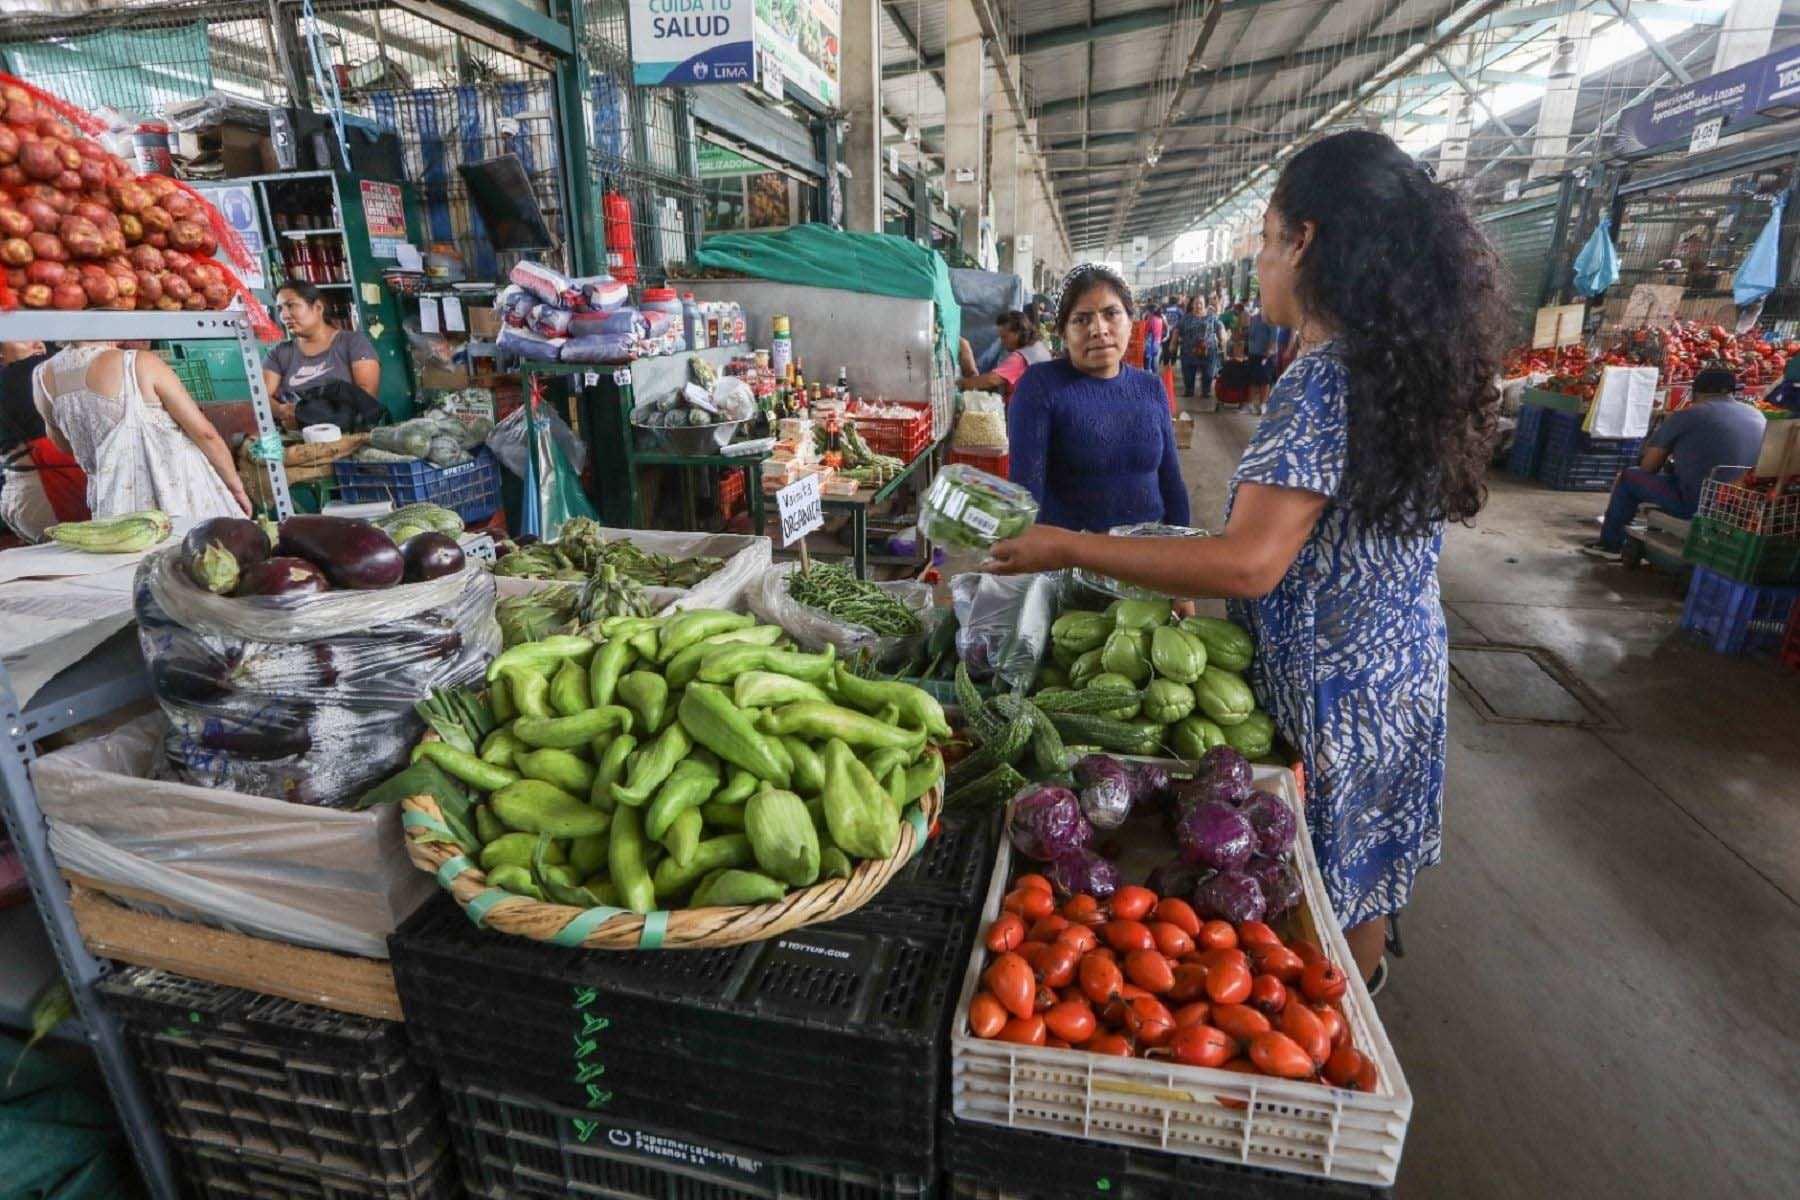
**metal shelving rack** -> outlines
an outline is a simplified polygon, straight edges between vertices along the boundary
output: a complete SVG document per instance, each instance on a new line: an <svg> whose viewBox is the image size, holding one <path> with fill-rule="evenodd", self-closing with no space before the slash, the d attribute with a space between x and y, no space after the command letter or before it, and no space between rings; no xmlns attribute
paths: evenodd
<svg viewBox="0 0 1800 1200"><path fill-rule="evenodd" d="M149 695L149 681L134 631L126 630L53 678L21 707L7 672L0 666L0 719L7 732L0 744L0 812L18 850L59 966L74 999L78 1027L94 1050L145 1183L155 1200L174 1200L179 1195L161 1128L137 1074L119 1023L100 1004L94 985L110 968L87 951L69 903L69 893L50 852L47 827L28 772L38 738L104 715ZM235 339L244 362L259 434L279 435L262 381L258 345L244 312L144 312L23 310L0 313L0 340L69 342L150 339ZM267 464L277 520L293 514L283 463L278 457Z"/></svg>

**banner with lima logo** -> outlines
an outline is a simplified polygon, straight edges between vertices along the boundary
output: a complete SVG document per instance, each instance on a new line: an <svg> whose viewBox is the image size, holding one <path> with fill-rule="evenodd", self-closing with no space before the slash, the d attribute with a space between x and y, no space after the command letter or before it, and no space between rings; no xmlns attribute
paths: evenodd
<svg viewBox="0 0 1800 1200"><path fill-rule="evenodd" d="M696 84L749 83L755 82L754 0L630 0L629 25L634 83L640 86L671 86Z"/></svg>

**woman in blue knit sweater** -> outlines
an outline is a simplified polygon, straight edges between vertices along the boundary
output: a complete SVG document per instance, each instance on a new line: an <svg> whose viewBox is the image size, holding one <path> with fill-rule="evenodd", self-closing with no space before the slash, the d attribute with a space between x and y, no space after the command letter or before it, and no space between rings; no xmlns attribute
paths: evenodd
<svg viewBox="0 0 1800 1200"><path fill-rule="evenodd" d="M1115 526L1145 522L1186 525L1190 517L1189 497L1181 474L1163 385L1152 373L1122 364L1122 357L1132 331L1132 299L1128 285L1103 265L1087 264L1073 270L1064 282L1055 322L1067 355L1027 369L1015 387L1008 413L1011 479L1027 488L1040 504L1038 522L1071 530L1104 531Z"/></svg>

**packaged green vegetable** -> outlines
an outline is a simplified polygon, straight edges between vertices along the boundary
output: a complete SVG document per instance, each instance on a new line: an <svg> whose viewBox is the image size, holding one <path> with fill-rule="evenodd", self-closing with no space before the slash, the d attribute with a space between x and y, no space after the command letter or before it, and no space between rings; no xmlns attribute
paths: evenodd
<svg viewBox="0 0 1800 1200"><path fill-rule="evenodd" d="M920 529L933 542L985 549L997 542L1018 536L1033 524L1039 507L1027 489L959 462L945 467L937 476L922 503Z"/></svg>

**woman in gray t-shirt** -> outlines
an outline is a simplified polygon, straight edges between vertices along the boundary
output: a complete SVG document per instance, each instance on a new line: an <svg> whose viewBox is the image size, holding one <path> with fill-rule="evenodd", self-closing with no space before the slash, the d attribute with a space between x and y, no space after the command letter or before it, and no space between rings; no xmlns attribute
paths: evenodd
<svg viewBox="0 0 1800 1200"><path fill-rule="evenodd" d="M339 329L326 322L320 289L302 280L284 284L277 294L277 312L292 337L270 350L263 363L264 383L278 421L286 428L296 428L295 404L273 399L281 392L299 392L334 379L353 384L374 398L380 388L380 366L373 346L361 332Z"/></svg>

